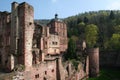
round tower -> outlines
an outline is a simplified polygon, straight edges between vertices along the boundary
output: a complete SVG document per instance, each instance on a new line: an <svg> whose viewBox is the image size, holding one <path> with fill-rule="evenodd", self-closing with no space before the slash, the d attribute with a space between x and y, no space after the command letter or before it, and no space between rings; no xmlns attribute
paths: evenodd
<svg viewBox="0 0 120 80"><path fill-rule="evenodd" d="M92 77L97 77L99 73L99 48L93 48L88 50L89 60L89 76Z"/></svg>

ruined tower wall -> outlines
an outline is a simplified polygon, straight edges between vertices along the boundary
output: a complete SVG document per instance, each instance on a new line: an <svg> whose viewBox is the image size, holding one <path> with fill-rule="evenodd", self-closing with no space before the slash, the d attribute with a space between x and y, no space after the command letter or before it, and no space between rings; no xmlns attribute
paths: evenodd
<svg viewBox="0 0 120 80"><path fill-rule="evenodd" d="M17 46L18 42L17 44L18 36L18 27L19 27L18 23L19 25L18 20L18 6L19 4L15 2L13 4L12 2L12 7L11 11L12 9L11 14L11 47L10 45L11 49L12 52L10 53L17 54L17 51L18 47Z"/></svg>
<svg viewBox="0 0 120 80"><path fill-rule="evenodd" d="M19 15L20 13L19 18L19 23L20 27L19 25L20 29L21 40L20 44L22 44L21 50L23 55L23 59L24 63L23 62L24 66L25 64L26 70L30 70L30 67L32 67L32 44L34 29L34 25L33 18L34 18L33 14L34 10L33 12L33 7L32 6L27 4L28 3L21 3L19 7Z"/></svg>
<svg viewBox="0 0 120 80"><path fill-rule="evenodd" d="M11 11L11 28L10 41L10 51L9 64L9 69L12 70L17 63L17 59L15 59L15 57L13 55L18 53L18 38L19 40L18 33L18 26L19 28L18 21L18 5L20 5L16 2L13 2L12 4Z"/></svg>
<svg viewBox="0 0 120 80"><path fill-rule="evenodd" d="M14 65L18 64L22 64L25 65L26 69L28 69L27 67L33 66L32 65L32 42L34 29L33 16L33 7L24 2L24 3L19 4L15 2L12 3L11 19L11 47L10 45L11 49L11 54L12 54L16 55L12 61L11 59L11 63L14 63L10 65L14 67Z"/></svg>
<svg viewBox="0 0 120 80"><path fill-rule="evenodd" d="M10 41L9 43L10 39L10 37L9 33L10 35L10 30L8 30L10 27L9 23L10 25L10 13L6 12L0 12L0 57L1 57L0 61L0 65L5 68L7 67L8 61L9 47L10 49L9 45L10 47Z"/></svg>

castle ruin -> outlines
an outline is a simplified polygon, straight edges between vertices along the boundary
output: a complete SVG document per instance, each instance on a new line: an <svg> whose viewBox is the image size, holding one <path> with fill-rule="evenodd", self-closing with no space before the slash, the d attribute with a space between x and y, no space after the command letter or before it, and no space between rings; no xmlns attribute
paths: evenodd
<svg viewBox="0 0 120 80"><path fill-rule="evenodd" d="M11 13L4 11L6 12L0 12L0 68L10 71L14 70L15 67L20 64L24 66L25 68L24 73L23 71L24 77L22 80L65 80L71 73L71 67L70 63L67 67L68 67L68 72L66 72L67 70L63 67L62 62L62 55L67 49L68 40L67 35L67 28L66 23L59 19L57 14L56 14L54 19L53 19L45 26L41 25L34 21L34 10L32 6L25 2L21 3L13 2L12 4ZM86 73L88 74L89 70L88 72L88 59L87 57L86 68ZM76 80L80 79L81 78L77 78ZM82 73L84 73L83 71L82 69ZM85 74L81 75L84 76ZM76 74L77 75L81 73Z"/></svg>

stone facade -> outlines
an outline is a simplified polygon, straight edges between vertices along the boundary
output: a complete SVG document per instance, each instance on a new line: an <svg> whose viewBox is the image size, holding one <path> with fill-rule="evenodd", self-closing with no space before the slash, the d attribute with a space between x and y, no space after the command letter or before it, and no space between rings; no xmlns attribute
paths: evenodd
<svg viewBox="0 0 120 80"><path fill-rule="evenodd" d="M67 50L67 42L68 44L67 35L67 27L65 23L59 19L58 20L58 16L56 13L55 18L56 19L52 19L50 23L48 25L50 28L50 33L57 34L58 34L58 35L60 38L60 51L62 51L63 52Z"/></svg>

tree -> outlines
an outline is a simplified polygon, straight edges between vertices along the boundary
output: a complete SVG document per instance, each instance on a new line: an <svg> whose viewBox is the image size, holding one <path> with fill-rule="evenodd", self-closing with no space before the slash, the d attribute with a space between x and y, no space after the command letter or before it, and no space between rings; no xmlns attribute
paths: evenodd
<svg viewBox="0 0 120 80"><path fill-rule="evenodd" d="M84 22L80 22L77 26L78 31L79 35L80 38L83 39L84 39L85 26L85 23Z"/></svg>
<svg viewBox="0 0 120 80"><path fill-rule="evenodd" d="M95 47L98 37L98 29L96 25L92 24L88 25L85 27L85 36L86 42L88 47L91 48Z"/></svg>
<svg viewBox="0 0 120 80"><path fill-rule="evenodd" d="M85 25L85 23L84 22L80 22L77 26L78 31L79 29L79 34L84 33Z"/></svg>
<svg viewBox="0 0 120 80"><path fill-rule="evenodd" d="M111 19L115 19L115 15L113 11L111 11L109 17Z"/></svg>
<svg viewBox="0 0 120 80"><path fill-rule="evenodd" d="M89 21L87 17L84 17L84 23L88 23Z"/></svg>
<svg viewBox="0 0 120 80"><path fill-rule="evenodd" d="M120 25L118 25L114 27L114 33L116 33L120 34Z"/></svg>
<svg viewBox="0 0 120 80"><path fill-rule="evenodd" d="M110 44L109 42L110 46L110 49L115 50L119 50L120 48L120 34L113 34L110 40Z"/></svg>
<svg viewBox="0 0 120 80"><path fill-rule="evenodd" d="M70 37L68 44L68 48L67 52L66 59L75 59L76 55L76 45L75 41L71 38Z"/></svg>

